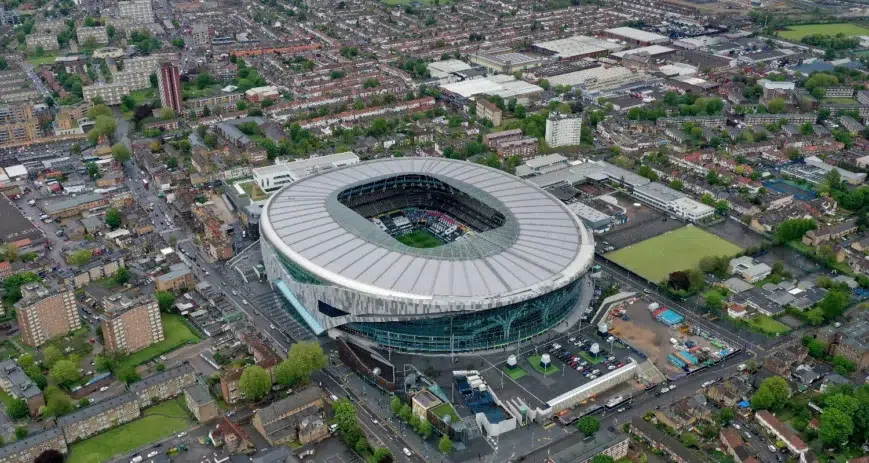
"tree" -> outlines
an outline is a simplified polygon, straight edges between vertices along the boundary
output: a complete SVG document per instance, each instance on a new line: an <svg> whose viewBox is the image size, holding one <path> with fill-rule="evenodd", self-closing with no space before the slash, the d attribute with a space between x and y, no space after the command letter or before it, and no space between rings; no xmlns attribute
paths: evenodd
<svg viewBox="0 0 869 463"><path fill-rule="evenodd" d="M684 432L681 436L682 443L688 447L692 447L696 446L699 442L699 436L692 432Z"/></svg>
<svg viewBox="0 0 869 463"><path fill-rule="evenodd" d="M6 411L10 418L15 419L21 419L26 418L29 414L29 409L26 401L19 399L12 399L8 406L6 407Z"/></svg>
<svg viewBox="0 0 869 463"><path fill-rule="evenodd" d="M172 45L179 49L183 49L185 45L184 39L180 37L174 38L171 42Z"/></svg>
<svg viewBox="0 0 869 463"><path fill-rule="evenodd" d="M600 427L600 423L598 419L592 416L586 416L579 419L577 423L577 428L586 435L593 435L598 431Z"/></svg>
<svg viewBox="0 0 869 463"><path fill-rule="evenodd" d="M368 453L370 449L370 445L366 438L362 437L362 438L358 439L354 447L357 453L362 454Z"/></svg>
<svg viewBox="0 0 869 463"><path fill-rule="evenodd" d="M175 302L175 296L173 293L166 291L157 291L155 294L160 310L164 312L169 312L173 306Z"/></svg>
<svg viewBox="0 0 869 463"><path fill-rule="evenodd" d="M723 308L723 297L719 291L715 290L709 290L705 295L705 307L711 311L716 312Z"/></svg>
<svg viewBox="0 0 869 463"><path fill-rule="evenodd" d="M612 457L607 455L601 454L599 454L592 458L591 463L614 463L615 459Z"/></svg>
<svg viewBox="0 0 869 463"><path fill-rule="evenodd" d="M311 373L326 367L328 359L319 343L312 341L304 341L293 344L289 350L287 360L291 365L296 376L297 380L305 382L309 380Z"/></svg>
<svg viewBox="0 0 869 463"><path fill-rule="evenodd" d="M82 266L88 264L91 260L93 256L91 249L83 249L78 251L74 252L68 256L67 261L70 265L77 266Z"/></svg>
<svg viewBox="0 0 869 463"><path fill-rule="evenodd" d="M100 179L101 175L98 165L94 162L90 162L86 164L88 175L91 180L95 180Z"/></svg>
<svg viewBox="0 0 869 463"><path fill-rule="evenodd" d="M394 460L394 458L390 451L386 448L379 448L375 450L375 451L371 459L372 463L392 463Z"/></svg>
<svg viewBox="0 0 869 463"><path fill-rule="evenodd" d="M178 167L178 162L177 158L173 157L169 157L166 162L166 167L169 169L174 169Z"/></svg>
<svg viewBox="0 0 869 463"><path fill-rule="evenodd" d="M779 376L774 376L765 379L751 399L751 406L756 410L760 410L764 409L769 410L776 411L780 409L786 404L790 394L790 389L786 380Z"/></svg>
<svg viewBox="0 0 869 463"><path fill-rule="evenodd" d="M819 308L823 311L824 317L828 322L839 318L850 304L850 296L848 292L837 290L832 290L827 293L818 305Z"/></svg>
<svg viewBox="0 0 869 463"><path fill-rule="evenodd" d="M767 104L767 110L772 114L780 114L785 112L787 108L787 102L782 98L777 98L770 100Z"/></svg>
<svg viewBox="0 0 869 463"><path fill-rule="evenodd" d="M819 436L824 443L829 446L840 446L846 443L848 439L854 431L854 426L853 421L844 411L834 408L829 409L825 409L821 417L821 424L819 432Z"/></svg>
<svg viewBox="0 0 869 463"><path fill-rule="evenodd" d="M670 188L680 192L684 190L684 183L679 180L672 180L668 185Z"/></svg>
<svg viewBox="0 0 869 463"><path fill-rule="evenodd" d="M399 414L399 416L403 421L408 422L409 422L412 415L412 410L408 404L403 404L401 410Z"/></svg>
<svg viewBox="0 0 869 463"><path fill-rule="evenodd" d="M26 438L29 433L28 428L25 426L20 426L15 428L15 434L16 440L20 440Z"/></svg>
<svg viewBox="0 0 869 463"><path fill-rule="evenodd" d="M275 376L275 381L279 384L285 386L292 386L297 382L298 378L295 369L288 359L286 359L277 365L274 372Z"/></svg>
<svg viewBox="0 0 869 463"><path fill-rule="evenodd" d="M518 119L524 119L527 115L527 110L525 106L520 104L517 104L514 111L514 116Z"/></svg>
<svg viewBox="0 0 869 463"><path fill-rule="evenodd" d="M800 239L808 231L816 229L817 225L814 219L791 219L781 222L775 231L775 238L778 243L786 243Z"/></svg>
<svg viewBox="0 0 869 463"><path fill-rule="evenodd" d="M448 454L452 451L453 444L449 437L445 433L439 441L438 447L441 453Z"/></svg>
<svg viewBox="0 0 869 463"><path fill-rule="evenodd" d="M735 412L730 408L723 408L715 417L716 421L722 426L729 425L732 420L735 416Z"/></svg>
<svg viewBox="0 0 869 463"><path fill-rule="evenodd" d="M659 178L657 174L650 166L642 165L638 170L638 174L649 179L650 180L655 181Z"/></svg>
<svg viewBox="0 0 869 463"><path fill-rule="evenodd" d="M113 145L111 150L113 157L117 162L124 163L130 160L131 154L130 150L124 145L120 143Z"/></svg>
<svg viewBox="0 0 869 463"><path fill-rule="evenodd" d="M428 439L431 435L433 431L433 428L431 424L428 420L422 420L420 424L419 430L419 434L424 438L422 439Z"/></svg>
<svg viewBox="0 0 869 463"><path fill-rule="evenodd" d="M159 113L159 117L164 120L170 120L174 118L175 114L173 109L169 107L165 107L161 108Z"/></svg>
<svg viewBox="0 0 869 463"><path fill-rule="evenodd" d="M859 409L861 405L859 399L849 395L840 392L838 393L832 394L824 398L824 401L826 406L824 409L825 413L831 408L835 408L840 410L850 417L853 417Z"/></svg>
<svg viewBox="0 0 869 463"><path fill-rule="evenodd" d="M105 223L113 230L118 228L121 224L122 219L121 214L119 210L114 208L110 208L112 209L108 209L105 215Z"/></svg>
<svg viewBox="0 0 869 463"><path fill-rule="evenodd" d="M58 360L51 369L49 376L52 380L59 384L67 386L73 384L81 378L77 364L70 360L64 359L62 360Z"/></svg>
<svg viewBox="0 0 869 463"><path fill-rule="evenodd" d="M44 414L48 416L61 416L72 411L73 405L69 396L56 386L52 385L47 387L44 391L44 395L46 402L44 410Z"/></svg>
<svg viewBox="0 0 869 463"><path fill-rule="evenodd" d="M39 454L35 459L34 463L63 463L64 457L62 453L56 450L52 449L48 449Z"/></svg>
<svg viewBox="0 0 869 463"><path fill-rule="evenodd" d="M400 414L402 406L402 403L398 396L393 396L390 406L393 413L393 414L398 415Z"/></svg>
<svg viewBox="0 0 869 463"><path fill-rule="evenodd" d="M258 401L267 395L272 386L270 374L266 370L261 367L256 365L246 367L239 381L239 388L247 400Z"/></svg>
<svg viewBox="0 0 869 463"><path fill-rule="evenodd" d="M418 415L412 413L410 419L408 423L413 430L417 432L418 432L420 424L420 419Z"/></svg>
<svg viewBox="0 0 869 463"><path fill-rule="evenodd" d="M550 87L551 86L549 81L546 79L542 79L538 82L538 86L539 86L545 90L548 90Z"/></svg>
<svg viewBox="0 0 869 463"><path fill-rule="evenodd" d="M823 359L826 352L826 344L822 340L813 338L807 336L803 340L803 344L807 347L809 355L814 358Z"/></svg>
<svg viewBox="0 0 869 463"><path fill-rule="evenodd" d="M88 110L88 118L95 120L100 116L114 117L113 116L111 109L107 106L103 104L99 104L94 106Z"/></svg>
<svg viewBox="0 0 869 463"><path fill-rule="evenodd" d="M114 281L117 285L123 285L127 283L130 279L130 274L129 270L125 267L120 267L113 277Z"/></svg>
<svg viewBox="0 0 869 463"><path fill-rule="evenodd" d="M43 364L46 368L51 369L55 363L63 358L63 353L55 345L51 344L42 349L43 360Z"/></svg>

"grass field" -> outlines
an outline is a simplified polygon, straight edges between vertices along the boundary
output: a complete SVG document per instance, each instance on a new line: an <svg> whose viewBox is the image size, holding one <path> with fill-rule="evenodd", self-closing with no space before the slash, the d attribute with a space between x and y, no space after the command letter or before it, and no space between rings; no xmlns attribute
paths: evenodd
<svg viewBox="0 0 869 463"><path fill-rule="evenodd" d="M143 417L136 420L72 445L66 461L70 463L97 463L108 461L112 456L128 452L142 446L188 428L193 423L180 399L173 399L144 410Z"/></svg>
<svg viewBox="0 0 869 463"><path fill-rule="evenodd" d="M561 370L560 368L553 363L550 363L549 367L545 369L540 365L540 355L535 355L527 357L528 361L533 368L540 373L546 376L553 374Z"/></svg>
<svg viewBox="0 0 869 463"><path fill-rule="evenodd" d="M50 55L38 56L40 57L34 56L28 57L27 60L32 65L36 66L44 64L54 64L56 56Z"/></svg>
<svg viewBox="0 0 869 463"><path fill-rule="evenodd" d="M153 358L174 350L186 344L199 342L200 338L190 330L180 315L170 314L161 314L163 324L165 339L144 349L133 353L126 357L123 361L124 366L129 366L134 367L148 361Z"/></svg>
<svg viewBox="0 0 869 463"><path fill-rule="evenodd" d="M427 230L421 229L396 237L398 241L408 246L416 248L432 248L440 246L443 244L437 237Z"/></svg>
<svg viewBox="0 0 869 463"><path fill-rule="evenodd" d="M441 418L442 420L444 416L450 415L453 423L458 422L460 418L459 417L450 403L444 403L432 409L432 413Z"/></svg>
<svg viewBox="0 0 869 463"><path fill-rule="evenodd" d="M606 255L607 258L631 270L653 282L658 282L665 278L672 272L696 268L703 257L710 256L730 256L741 252L742 248L704 230L690 225L613 252Z"/></svg>
<svg viewBox="0 0 869 463"><path fill-rule="evenodd" d="M845 98L839 97L837 98L824 98L823 102L831 103L836 104L844 104L849 105L858 103L856 99L854 98Z"/></svg>
<svg viewBox="0 0 869 463"><path fill-rule="evenodd" d="M778 36L788 40L799 41L804 37L810 35L821 34L834 35L840 33L850 36L865 35L869 35L869 28L851 23L833 23L829 24L809 24L788 26L786 30L778 31Z"/></svg>
<svg viewBox="0 0 869 463"><path fill-rule="evenodd" d="M750 326L768 335L773 336L785 334L790 332L790 328L774 319L765 315L757 314L755 316L745 319L746 323Z"/></svg>
<svg viewBox="0 0 869 463"><path fill-rule="evenodd" d="M602 357L595 357L591 356L588 352L584 351L580 351L579 354L580 357L589 362L589 364L594 365L602 363L605 359L601 356Z"/></svg>
<svg viewBox="0 0 869 463"><path fill-rule="evenodd" d="M517 365L516 367L512 369L504 367L504 372L514 380L518 380L527 375L526 371Z"/></svg>

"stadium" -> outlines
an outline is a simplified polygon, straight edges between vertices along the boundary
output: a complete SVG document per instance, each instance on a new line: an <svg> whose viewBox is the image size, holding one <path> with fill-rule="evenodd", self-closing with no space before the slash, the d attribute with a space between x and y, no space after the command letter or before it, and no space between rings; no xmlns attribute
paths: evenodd
<svg viewBox="0 0 869 463"><path fill-rule="evenodd" d="M496 348L542 333L563 321L579 305L582 277L593 263L594 241L580 220L557 199L537 187L506 172L463 161L429 158L397 158L366 162L323 171L285 186L270 198L260 219L262 257L270 283L284 296L302 321L318 335L334 328L381 345L412 352L458 352Z"/></svg>

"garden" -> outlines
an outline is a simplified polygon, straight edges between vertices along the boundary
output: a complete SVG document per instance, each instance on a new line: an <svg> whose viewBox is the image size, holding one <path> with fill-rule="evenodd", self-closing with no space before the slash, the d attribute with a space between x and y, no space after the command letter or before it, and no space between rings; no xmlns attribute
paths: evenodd
<svg viewBox="0 0 869 463"><path fill-rule="evenodd" d="M181 315L163 313L161 316L163 322L164 334L164 340L126 356L121 362L121 367L135 367L150 360L187 344L193 344L198 343L200 339L198 335L193 332Z"/></svg>

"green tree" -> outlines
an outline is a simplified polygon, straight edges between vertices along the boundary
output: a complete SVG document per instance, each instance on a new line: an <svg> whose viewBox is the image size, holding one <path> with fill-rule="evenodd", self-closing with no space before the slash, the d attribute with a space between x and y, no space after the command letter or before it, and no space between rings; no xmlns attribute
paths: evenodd
<svg viewBox="0 0 869 463"><path fill-rule="evenodd" d="M169 169L174 169L178 167L178 162L177 158L173 157L169 157L168 159L167 157L166 167Z"/></svg>
<svg viewBox="0 0 869 463"><path fill-rule="evenodd" d="M728 426L735 416L733 409L729 408L724 408L716 415L715 420L722 426Z"/></svg>
<svg viewBox="0 0 869 463"><path fill-rule="evenodd" d="M453 444L449 437L445 433L439 441L438 447L440 452L444 454L449 454L452 450Z"/></svg>
<svg viewBox="0 0 869 463"><path fill-rule="evenodd" d="M111 151L114 159L119 162L123 163L131 159L131 153L129 149L125 145L118 143L113 146Z"/></svg>
<svg viewBox="0 0 869 463"><path fill-rule="evenodd" d="M773 376L763 380L760 386L751 399L751 405L753 409L758 410L764 409L774 411L780 410L787 402L790 394L790 389L786 380L779 376Z"/></svg>
<svg viewBox="0 0 869 463"><path fill-rule="evenodd" d="M600 455L597 455L591 459L591 463L614 463L615 461L616 460L612 457L607 455L602 454L598 454Z"/></svg>
<svg viewBox="0 0 869 463"><path fill-rule="evenodd" d="M113 277L114 281L117 285L123 285L127 283L130 279L130 274L129 270L125 267L120 267Z"/></svg>
<svg viewBox="0 0 869 463"><path fill-rule="evenodd" d="M298 378L296 374L296 371L288 359L286 359L277 365L274 372L275 376L275 381L279 384L285 386L292 386L297 382Z"/></svg>
<svg viewBox="0 0 869 463"><path fill-rule="evenodd" d="M821 424L819 432L819 436L824 443L828 446L840 446L847 443L848 439L854 431L854 426L853 421L844 411L834 408L829 409L825 409L821 417Z"/></svg>
<svg viewBox="0 0 869 463"><path fill-rule="evenodd" d="M781 222L775 231L775 238L778 243L786 243L801 239L804 234L809 231L817 228L817 225L814 219L790 219Z"/></svg>
<svg viewBox="0 0 869 463"><path fill-rule="evenodd" d="M58 417L73 411L73 406L71 398L59 388L53 385L47 387L44 391L44 395L46 402L44 410L44 415Z"/></svg>
<svg viewBox="0 0 869 463"><path fill-rule="evenodd" d="M698 444L700 440L698 435L692 432L684 432L681 436L681 440L683 444L687 447L694 447Z"/></svg>
<svg viewBox="0 0 869 463"><path fill-rule="evenodd" d="M184 39L180 37L176 37L178 38L174 38L171 42L172 45L179 49L183 49L185 45Z"/></svg>
<svg viewBox="0 0 869 463"><path fill-rule="evenodd" d="M297 379L306 383L309 379L312 373L326 367L328 359L319 343L314 341L302 341L292 345L288 353L287 360L291 364Z"/></svg>
<svg viewBox="0 0 869 463"><path fill-rule="evenodd" d="M586 435L593 435L598 431L600 427L600 423L598 419L592 416L586 416L579 419L577 423L577 428Z"/></svg>
<svg viewBox="0 0 869 463"><path fill-rule="evenodd" d="M79 380L81 376L79 372L79 369L77 364L70 360L64 359L57 361L51 369L48 377L58 384L68 386L73 384Z"/></svg>
<svg viewBox="0 0 869 463"><path fill-rule="evenodd" d="M122 218L119 209L111 208L106 211L105 218L105 223L113 230L118 228L121 224Z"/></svg>
<svg viewBox="0 0 869 463"><path fill-rule="evenodd" d="M173 293L166 291L157 291L155 294L160 310L164 312L169 312L172 308L175 302L175 296Z"/></svg>
<svg viewBox="0 0 869 463"><path fill-rule="evenodd" d="M29 433L28 428L25 426L20 426L15 428L15 434L16 440L21 440L25 438Z"/></svg>
<svg viewBox="0 0 869 463"><path fill-rule="evenodd" d="M782 98L777 98L770 100L767 104L767 110L772 114L780 114L785 112L787 108L787 102Z"/></svg>
<svg viewBox="0 0 869 463"><path fill-rule="evenodd" d="M86 164L88 175L91 180L96 180L102 177L98 165L94 162L90 162Z"/></svg>
<svg viewBox="0 0 869 463"><path fill-rule="evenodd" d="M50 344L42 349L42 354L43 364L46 368L51 369L55 363L63 358L63 354L57 346Z"/></svg>
<svg viewBox="0 0 869 463"><path fill-rule="evenodd" d="M407 404L403 404L400 412L399 416L403 421L408 422L409 422L412 415L412 411L409 405Z"/></svg>
<svg viewBox="0 0 869 463"><path fill-rule="evenodd" d="M684 190L684 183L679 180L675 180L675 179L670 182L668 186L673 189L680 192Z"/></svg>
<svg viewBox="0 0 869 463"><path fill-rule="evenodd" d="M855 397L841 393L832 394L824 398L825 405L824 412L828 411L828 408L835 408L840 410L850 417L853 417L861 407L860 400Z"/></svg>
<svg viewBox="0 0 869 463"><path fill-rule="evenodd" d="M428 439L431 435L433 431L433 427L429 421L425 419L421 421L419 429L419 433L424 439Z"/></svg>
<svg viewBox="0 0 869 463"><path fill-rule="evenodd" d="M93 120L96 120L100 116L113 117L113 113L109 107L103 104L99 104L92 107L88 110L88 117Z"/></svg>
<svg viewBox="0 0 869 463"><path fill-rule="evenodd" d="M398 396L393 396L390 406L393 413L394 414L398 416L401 413L402 403Z"/></svg>
<svg viewBox="0 0 869 463"><path fill-rule="evenodd" d="M19 399L15 399L13 398L10 402L6 408L6 412L12 419L16 420L25 418L29 416L29 408L26 401Z"/></svg>
<svg viewBox="0 0 869 463"><path fill-rule="evenodd" d="M650 166L642 165L638 170L638 174L649 179L650 180L655 181L659 178L657 174Z"/></svg>
<svg viewBox="0 0 869 463"><path fill-rule="evenodd" d="M824 317L828 322L839 318L850 304L850 297L849 293L841 290L830 290L817 306L823 311Z"/></svg>
<svg viewBox="0 0 869 463"><path fill-rule="evenodd" d="M363 438L358 439L354 447L357 453L364 455L370 451L370 445L366 438L362 437Z"/></svg>
<svg viewBox="0 0 869 463"><path fill-rule="evenodd" d="M706 308L711 311L716 312L721 310L724 306L723 299L724 299L720 292L716 290L710 290L705 294L704 299L704 303Z"/></svg>
<svg viewBox="0 0 869 463"><path fill-rule="evenodd" d="M372 463L390 463L394 461L394 458L390 451L386 448L379 448L375 450L375 451L371 459Z"/></svg>
<svg viewBox="0 0 869 463"><path fill-rule="evenodd" d="M271 377L269 373L261 367L256 365L251 365L244 370L239 381L239 389L246 399L256 402L260 400L268 394L272 386Z"/></svg>
<svg viewBox="0 0 869 463"><path fill-rule="evenodd" d="M111 139L115 132L117 127L117 123L112 116L99 116L94 121L94 125L88 133L88 140L92 143L97 143L102 136Z"/></svg>

